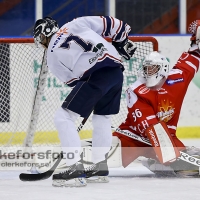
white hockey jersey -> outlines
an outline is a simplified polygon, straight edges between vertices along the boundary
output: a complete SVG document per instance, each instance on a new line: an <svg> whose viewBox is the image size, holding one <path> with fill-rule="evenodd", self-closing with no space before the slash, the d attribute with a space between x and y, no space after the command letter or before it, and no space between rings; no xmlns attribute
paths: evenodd
<svg viewBox="0 0 200 200"><path fill-rule="evenodd" d="M123 67L120 56L113 45L104 39L104 37L108 37L112 39L112 41L120 42L126 39L131 29L129 25L117 19L110 16L88 16L86 17L81 17L74 20L65 24L59 29L57 33L52 36L47 52L47 63L48 67L53 74L60 80L70 86L74 86L79 79L89 76L93 72L101 68L106 67L114 67L119 66Z"/></svg>

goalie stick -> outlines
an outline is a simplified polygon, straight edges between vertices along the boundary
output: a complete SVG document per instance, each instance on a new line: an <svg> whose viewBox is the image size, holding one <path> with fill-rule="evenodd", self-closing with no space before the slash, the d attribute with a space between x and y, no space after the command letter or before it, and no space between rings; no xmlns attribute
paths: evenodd
<svg viewBox="0 0 200 200"><path fill-rule="evenodd" d="M19 179L22 181L38 181L48 179L54 172L56 168L59 164L63 157L63 153L61 152L59 156L55 161L55 162L51 168L47 171L43 173L36 174L32 174L22 173L19 175ZM82 128L83 126L86 122L89 117L89 116L85 118L84 118L81 123L77 129L78 133Z"/></svg>
<svg viewBox="0 0 200 200"><path fill-rule="evenodd" d="M141 137L135 134L130 131L126 130L122 130L119 128L112 127L112 129L121 134L136 140L142 142L151 146L151 144L147 138ZM184 161L197 166L200 167L200 159L194 157L184 152L180 151L180 157L177 157L180 159Z"/></svg>

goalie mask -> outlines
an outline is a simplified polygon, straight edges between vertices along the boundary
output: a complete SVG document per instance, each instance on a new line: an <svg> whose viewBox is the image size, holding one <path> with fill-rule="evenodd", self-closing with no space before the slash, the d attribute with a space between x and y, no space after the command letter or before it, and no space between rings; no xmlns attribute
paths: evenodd
<svg viewBox="0 0 200 200"><path fill-rule="evenodd" d="M170 66L168 61L166 57L162 55L155 51L153 52L152 52L144 58L142 69L141 69L143 77L146 79L146 87L154 89L160 89L168 76L170 70Z"/></svg>
<svg viewBox="0 0 200 200"><path fill-rule="evenodd" d="M34 40L36 45L39 46L41 45L39 44L45 45L43 46L47 47L47 38L48 38L58 31L59 29L57 22L50 17L45 17L45 18L37 20L34 27L33 34Z"/></svg>

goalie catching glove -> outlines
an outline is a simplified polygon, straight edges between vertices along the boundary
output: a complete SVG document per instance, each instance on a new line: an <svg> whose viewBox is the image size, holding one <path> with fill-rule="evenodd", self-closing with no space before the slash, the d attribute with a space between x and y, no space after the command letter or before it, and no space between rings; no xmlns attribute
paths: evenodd
<svg viewBox="0 0 200 200"><path fill-rule="evenodd" d="M119 42L112 41L112 45L115 47L119 54L127 60L131 60L130 59L133 55L137 48L138 47L134 47L133 41L132 43L127 37L127 39L123 40L125 41Z"/></svg>
<svg viewBox="0 0 200 200"><path fill-rule="evenodd" d="M192 37L190 38L191 42L191 45L189 46L193 47L189 50L192 51L193 51L200 48L199 44L200 46L200 20L196 20L194 21L190 24L188 28L188 32L192 34Z"/></svg>

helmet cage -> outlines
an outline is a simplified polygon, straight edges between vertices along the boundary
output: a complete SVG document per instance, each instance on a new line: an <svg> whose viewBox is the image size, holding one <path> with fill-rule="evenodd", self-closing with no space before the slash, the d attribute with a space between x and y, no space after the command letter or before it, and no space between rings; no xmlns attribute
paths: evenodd
<svg viewBox="0 0 200 200"><path fill-rule="evenodd" d="M147 65L146 62L143 66L143 74L145 78L150 78L152 76L156 74L158 74L159 71L161 67L160 65L150 64L148 63Z"/></svg>

